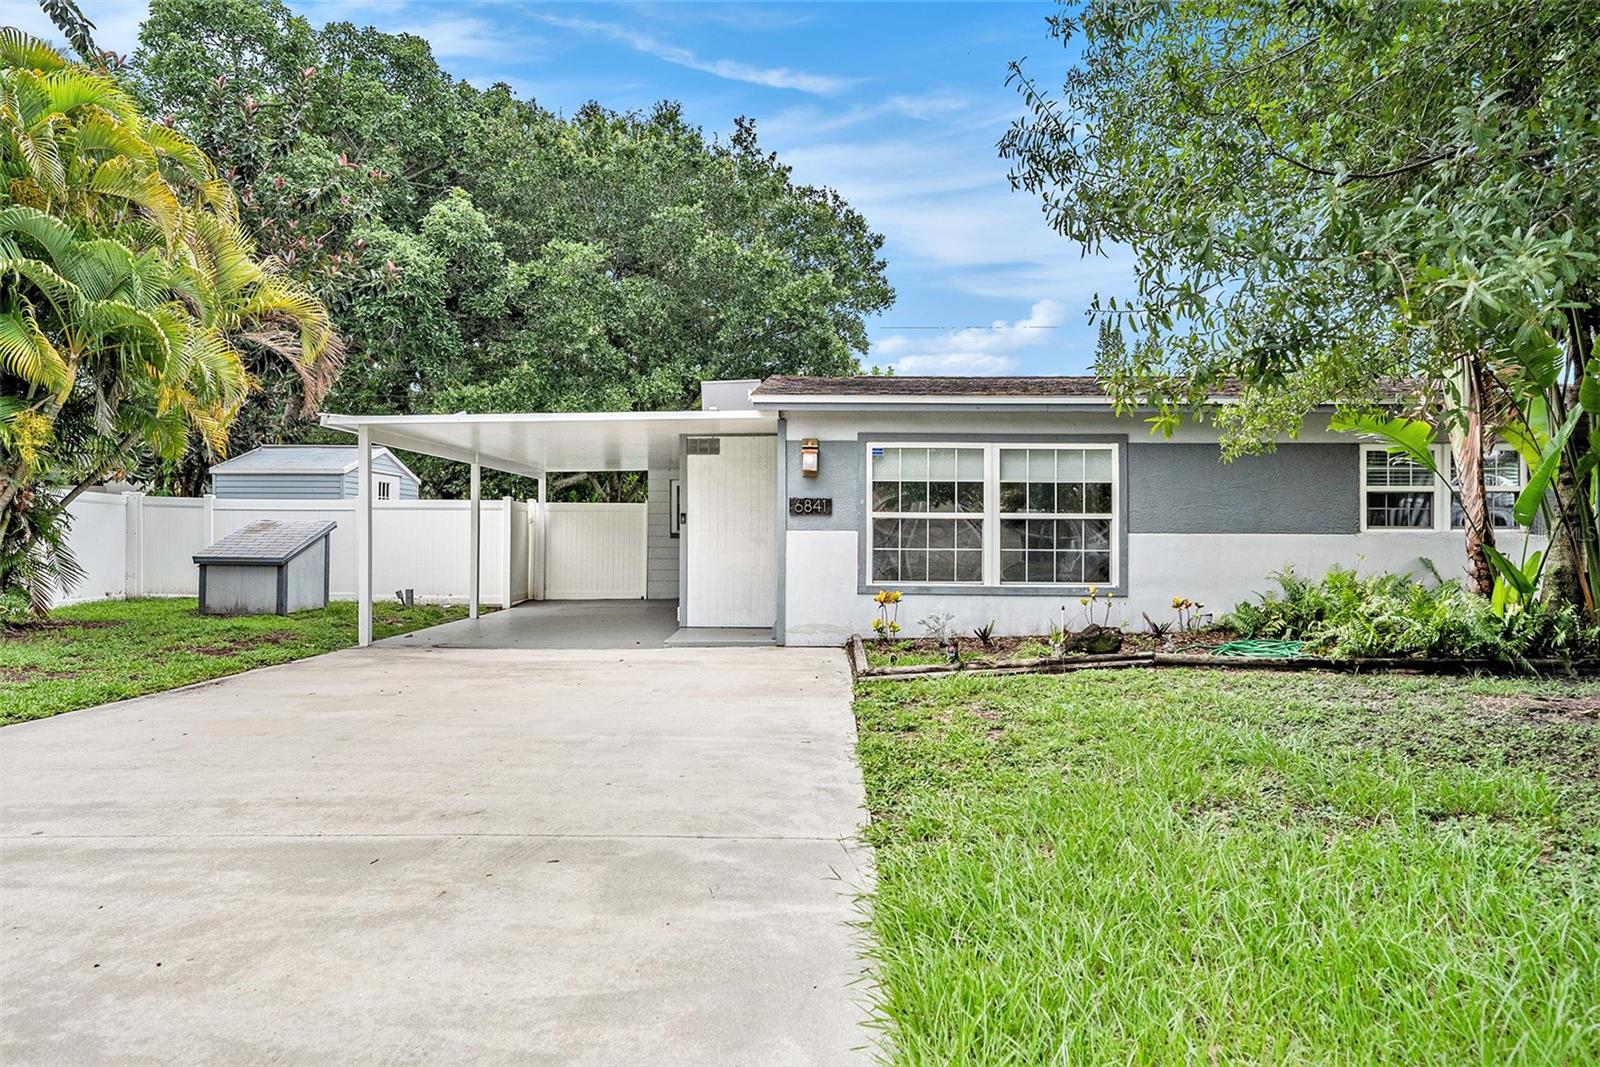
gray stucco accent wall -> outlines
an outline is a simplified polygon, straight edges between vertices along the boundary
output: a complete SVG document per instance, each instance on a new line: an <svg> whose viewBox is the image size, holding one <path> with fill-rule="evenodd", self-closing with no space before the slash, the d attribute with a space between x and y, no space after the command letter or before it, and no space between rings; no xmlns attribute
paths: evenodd
<svg viewBox="0 0 1600 1067"><path fill-rule="evenodd" d="M1359 446L1355 444L1283 444L1274 452L1221 463L1218 445L1202 444L1136 443L1129 445L1128 476L1129 529L1131 533L1350 534L1359 532Z"/></svg>
<svg viewBox="0 0 1600 1067"><path fill-rule="evenodd" d="M833 500L832 515L787 515L786 529L797 530L857 530L862 512L863 445L857 441L823 440L819 442L819 469L816 477L804 477L800 465L800 440L788 440L785 447L786 493L788 497L827 497ZM787 500L779 502L787 514Z"/></svg>

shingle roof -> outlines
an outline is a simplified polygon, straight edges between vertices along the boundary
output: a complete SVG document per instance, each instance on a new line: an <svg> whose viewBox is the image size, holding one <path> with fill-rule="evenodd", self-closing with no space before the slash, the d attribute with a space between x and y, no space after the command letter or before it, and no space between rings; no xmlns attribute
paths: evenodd
<svg viewBox="0 0 1600 1067"><path fill-rule="evenodd" d="M265 445L212 466L210 472L231 474L246 473L343 473L357 461L357 447L353 445ZM374 455L388 452L383 448L374 448Z"/></svg>
<svg viewBox="0 0 1600 1067"><path fill-rule="evenodd" d="M295 557L333 530L337 524L332 521L299 521L259 520L248 524L220 539L193 557L194 563L236 563L269 565L282 564Z"/></svg>
<svg viewBox="0 0 1600 1067"><path fill-rule="evenodd" d="M841 396L1057 397L1096 398L1105 395L1095 376L997 376L975 377L945 376L876 376L822 377L778 375L766 378L753 392L752 396L836 395Z"/></svg>

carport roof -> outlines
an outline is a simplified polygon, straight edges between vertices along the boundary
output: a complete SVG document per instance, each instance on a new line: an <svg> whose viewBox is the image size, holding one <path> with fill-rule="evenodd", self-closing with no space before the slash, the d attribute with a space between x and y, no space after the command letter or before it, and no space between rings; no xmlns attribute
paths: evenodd
<svg viewBox="0 0 1600 1067"><path fill-rule="evenodd" d="M464 462L476 460L486 467L537 478L549 472L668 469L676 465L681 436L772 433L776 428L776 413L736 410L720 411L402 415L365 416L323 413L321 425L353 434L367 427L373 444Z"/></svg>

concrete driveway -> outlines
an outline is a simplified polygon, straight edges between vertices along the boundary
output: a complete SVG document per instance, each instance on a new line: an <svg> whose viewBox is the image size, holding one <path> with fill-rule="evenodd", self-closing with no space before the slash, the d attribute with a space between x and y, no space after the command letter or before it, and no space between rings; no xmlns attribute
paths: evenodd
<svg viewBox="0 0 1600 1067"><path fill-rule="evenodd" d="M0 1060L7 1064L127 1062L288 1063L843 1063L870 1059L853 895L870 881L867 857L852 842L863 814L846 664L838 651L767 648L501 649L421 646L351 650L183 690L0 729Z"/></svg>

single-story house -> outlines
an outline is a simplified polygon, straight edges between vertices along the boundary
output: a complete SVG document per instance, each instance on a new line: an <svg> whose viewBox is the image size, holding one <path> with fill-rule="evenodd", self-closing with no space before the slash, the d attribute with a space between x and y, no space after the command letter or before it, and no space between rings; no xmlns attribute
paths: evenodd
<svg viewBox="0 0 1600 1067"><path fill-rule="evenodd" d="M1111 620L1131 626L1172 617L1173 597L1190 597L1218 613L1271 586L1270 573L1286 566L1317 576L1335 564L1371 570L1461 572L1464 536L1447 487L1409 459L1327 428L1330 411L1318 412L1273 451L1223 464L1213 426L1186 421L1170 439L1150 434L1141 414L1118 414L1092 377L775 377L763 381L705 382L700 411L403 416L323 415L323 425L356 433L362 454L380 444L467 462L499 469L541 479L550 471L647 470L649 596L676 599L681 626L768 629L777 643L823 645L870 631L878 589L899 589L902 632L918 636L922 617L948 612L961 633L993 620L999 633L1039 633L1052 621L1082 625L1080 599L1092 587L1113 599ZM1496 452L1487 463L1497 524L1505 525L1524 472L1514 452Z"/></svg>
<svg viewBox="0 0 1600 1067"><path fill-rule="evenodd" d="M358 495L357 448L351 445L265 445L211 466L212 494L219 498L252 499L353 499ZM387 448L376 448L372 457L374 494L378 501L419 499L420 484L418 477Z"/></svg>

